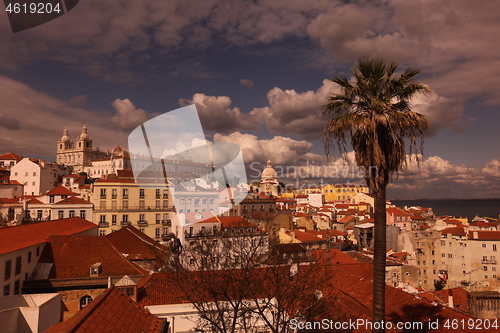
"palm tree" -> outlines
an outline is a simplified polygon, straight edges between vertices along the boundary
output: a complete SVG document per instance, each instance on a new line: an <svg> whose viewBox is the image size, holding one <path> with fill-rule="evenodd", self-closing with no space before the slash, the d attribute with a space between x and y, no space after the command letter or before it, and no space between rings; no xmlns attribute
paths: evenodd
<svg viewBox="0 0 500 333"><path fill-rule="evenodd" d="M373 292L373 322L380 322L385 319L385 275L386 253L386 188L392 176L402 169L407 160L405 142L408 142L410 156L417 156L423 149L423 135L429 124L427 116L411 111L411 97L421 93L427 95L431 90L425 85L415 81L415 77L421 70L409 66L401 75L394 74L399 64L381 59L359 58L352 72L354 79L352 83L345 76L337 76L331 79L341 87L342 94L332 94L327 104L323 106L323 114L335 116L327 124L324 131L324 143L327 157L336 145L341 152L346 152L346 142L349 137L355 153L355 159L358 166L364 168L366 181L374 196L374 269ZM421 144L417 146L418 136Z"/></svg>

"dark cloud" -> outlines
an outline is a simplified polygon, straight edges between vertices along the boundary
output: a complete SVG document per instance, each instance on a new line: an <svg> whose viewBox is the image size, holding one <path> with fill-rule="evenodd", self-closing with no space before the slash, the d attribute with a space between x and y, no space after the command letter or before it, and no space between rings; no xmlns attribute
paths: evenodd
<svg viewBox="0 0 500 333"><path fill-rule="evenodd" d="M0 113L0 127L2 127L6 129L15 130L19 130L20 126L20 122L19 120L9 116L2 113Z"/></svg>

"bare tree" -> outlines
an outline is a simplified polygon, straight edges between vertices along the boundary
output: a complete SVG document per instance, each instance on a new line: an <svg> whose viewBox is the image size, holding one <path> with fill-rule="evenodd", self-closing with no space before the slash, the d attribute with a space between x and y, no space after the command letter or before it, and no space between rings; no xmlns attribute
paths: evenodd
<svg viewBox="0 0 500 333"><path fill-rule="evenodd" d="M276 333L290 332L290 321L295 318L306 320L322 317L325 302L322 298L323 288L328 288L330 270L318 261L295 262L268 257L262 253L261 244L252 244L251 238L247 237L226 237L199 239L179 254L173 256L174 260L171 265L171 271L166 273L170 281L182 292L185 299L190 302L199 313L200 319L198 326L199 330L225 333L242 332L256 332L266 330Z"/></svg>

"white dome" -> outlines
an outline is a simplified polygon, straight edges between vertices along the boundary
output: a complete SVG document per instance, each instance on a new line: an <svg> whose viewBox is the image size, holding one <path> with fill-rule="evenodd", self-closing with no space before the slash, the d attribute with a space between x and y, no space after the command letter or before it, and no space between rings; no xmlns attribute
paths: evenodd
<svg viewBox="0 0 500 333"><path fill-rule="evenodd" d="M61 138L61 141L64 142L70 141L70 139L68 135L68 129L65 127L63 135Z"/></svg>
<svg viewBox="0 0 500 333"><path fill-rule="evenodd" d="M276 171L272 166L270 159L267 163L267 167L263 170L261 178L263 179L261 180L270 179L276 179L277 177L277 173Z"/></svg>

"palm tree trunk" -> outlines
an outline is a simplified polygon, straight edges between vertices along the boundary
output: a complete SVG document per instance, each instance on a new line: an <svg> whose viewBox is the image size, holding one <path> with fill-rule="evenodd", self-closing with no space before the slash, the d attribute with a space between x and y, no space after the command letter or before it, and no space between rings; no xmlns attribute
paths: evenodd
<svg viewBox="0 0 500 333"><path fill-rule="evenodd" d="M374 194L374 204L375 208L374 215L374 256L373 297L373 323L381 323L385 318L385 283L386 261L386 188L384 187L375 193ZM385 330L381 328L382 329L374 329L373 332L385 332Z"/></svg>

